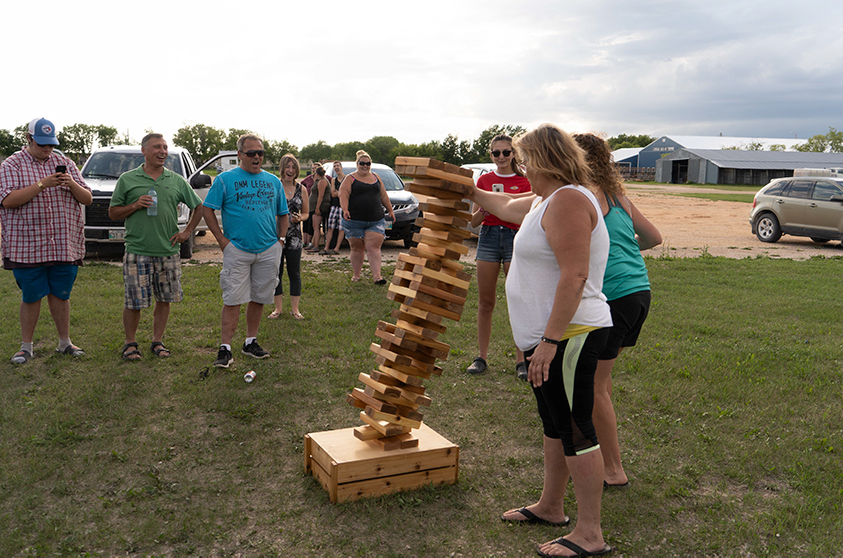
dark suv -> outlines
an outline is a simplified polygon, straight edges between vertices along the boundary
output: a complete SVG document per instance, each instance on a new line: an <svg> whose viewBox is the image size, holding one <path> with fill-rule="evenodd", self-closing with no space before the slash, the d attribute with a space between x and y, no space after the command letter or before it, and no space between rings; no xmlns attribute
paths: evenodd
<svg viewBox="0 0 843 558"><path fill-rule="evenodd" d="M396 219L394 223L387 222L386 239L393 240L403 240L405 248L409 248L418 244L412 240L414 233L419 232L420 228L414 223L422 214L419 210L419 201L412 193L406 190L403 182L393 169L386 165L373 163L371 170L381 178L392 206ZM356 170L356 162L342 161L343 174L349 175ZM332 162L323 163L327 175L333 179L334 175ZM385 207L383 212L387 213Z"/></svg>
<svg viewBox="0 0 843 558"><path fill-rule="evenodd" d="M816 242L824 242L843 239L843 178L799 176L799 177L775 179L760 190L755 196L750 216L751 231L763 242L774 243L784 234L796 236L809 237Z"/></svg>

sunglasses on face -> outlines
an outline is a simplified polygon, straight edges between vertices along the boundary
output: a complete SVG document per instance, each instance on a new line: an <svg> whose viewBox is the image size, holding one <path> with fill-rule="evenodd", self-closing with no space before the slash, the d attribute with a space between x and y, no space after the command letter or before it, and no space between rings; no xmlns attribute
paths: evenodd
<svg viewBox="0 0 843 558"><path fill-rule="evenodd" d="M249 158L253 158L257 155L259 157L263 157L265 152L263 151L265 150L251 150L247 151L240 151Z"/></svg>
<svg viewBox="0 0 843 558"><path fill-rule="evenodd" d="M371 162L367 162L359 161L357 164L360 166L371 166L372 163Z"/></svg>
<svg viewBox="0 0 843 558"><path fill-rule="evenodd" d="M52 144L40 144L36 143L37 146L41 148L55 148L56 146Z"/></svg>
<svg viewBox="0 0 843 558"><path fill-rule="evenodd" d="M492 156L497 157L499 157L502 153L504 157L508 157L512 154L512 150L506 149L502 151L498 150L495 150L491 151Z"/></svg>

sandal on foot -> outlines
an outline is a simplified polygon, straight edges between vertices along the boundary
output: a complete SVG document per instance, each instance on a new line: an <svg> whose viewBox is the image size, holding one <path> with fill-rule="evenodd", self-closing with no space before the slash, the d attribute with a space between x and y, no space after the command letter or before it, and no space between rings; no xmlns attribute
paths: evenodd
<svg viewBox="0 0 843 558"><path fill-rule="evenodd" d="M137 361L141 359L141 354L138 348L137 342L125 343L122 349L122 356L123 360L132 361Z"/></svg>
<svg viewBox="0 0 843 558"><path fill-rule="evenodd" d="M381 278L382 279L375 280L374 283L376 285L386 285L387 281L385 279Z"/></svg>
<svg viewBox="0 0 843 558"><path fill-rule="evenodd" d="M472 364L467 367L466 372L470 374L482 374L487 368L487 364L485 360L481 357L476 357L472 363Z"/></svg>
<svg viewBox="0 0 843 558"><path fill-rule="evenodd" d="M506 522L528 524L554 526L566 526L570 524L570 519L567 515L562 522L553 522L537 516L525 507L510 511L519 513L524 516L525 519L517 519L507 518L502 515L501 520Z"/></svg>
<svg viewBox="0 0 843 558"><path fill-rule="evenodd" d="M290 311L291 315L297 320L302 320L305 318L300 312L296 312Z"/></svg>
<svg viewBox="0 0 843 558"><path fill-rule="evenodd" d="M167 358L171 356L171 351L165 347L163 343L159 341L155 341L151 343L151 350L158 358ZM167 354L161 354L165 352Z"/></svg>
<svg viewBox="0 0 843 558"><path fill-rule="evenodd" d="M319 255L325 255L329 254L329 251L325 249L323 249L318 252Z"/></svg>
<svg viewBox="0 0 843 558"><path fill-rule="evenodd" d="M268 319L276 319L280 317L281 313L282 312L274 311L267 316Z"/></svg>
<svg viewBox="0 0 843 558"><path fill-rule="evenodd" d="M68 355L74 357L80 357L85 355L85 352L80 348L73 345L69 345L62 350L56 349L56 353L61 354Z"/></svg>
<svg viewBox="0 0 843 558"><path fill-rule="evenodd" d="M607 544L601 549L596 551L589 551L578 545L563 537L561 537L549 543L564 547L576 553L570 556L582 557L599 556L607 555L613 552L615 549ZM538 555L543 557L562 556L560 555L553 555L542 552L539 548L537 550Z"/></svg>
<svg viewBox="0 0 843 558"><path fill-rule="evenodd" d="M22 349L13 355L10 361L14 364L24 364L30 361L34 356L28 351Z"/></svg>
<svg viewBox="0 0 843 558"><path fill-rule="evenodd" d="M339 250L335 249L336 250L331 250L329 253L333 255L338 255L340 254Z"/></svg>

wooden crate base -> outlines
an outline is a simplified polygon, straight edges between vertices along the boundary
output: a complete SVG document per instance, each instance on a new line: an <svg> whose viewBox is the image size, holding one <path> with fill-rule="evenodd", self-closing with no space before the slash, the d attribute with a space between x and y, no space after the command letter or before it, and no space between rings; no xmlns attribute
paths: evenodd
<svg viewBox="0 0 843 558"><path fill-rule="evenodd" d="M412 435L419 440L418 447L394 450L386 452L373 443L355 438L354 428L305 434L305 472L313 475L328 492L332 503L342 502L420 488L429 484L440 485L457 483L459 447L452 443L422 423L421 428L412 431Z"/></svg>

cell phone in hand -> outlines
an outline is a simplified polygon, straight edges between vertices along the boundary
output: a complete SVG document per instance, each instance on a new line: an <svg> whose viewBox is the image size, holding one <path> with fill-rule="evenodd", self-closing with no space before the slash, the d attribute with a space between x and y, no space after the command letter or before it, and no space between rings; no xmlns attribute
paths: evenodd
<svg viewBox="0 0 843 558"><path fill-rule="evenodd" d="M492 191L497 193L501 193L504 192L504 185L500 183L497 183L492 185Z"/></svg>
<svg viewBox="0 0 843 558"><path fill-rule="evenodd" d="M57 165L56 168L56 173L65 173L67 172L67 168L66 165Z"/></svg>

